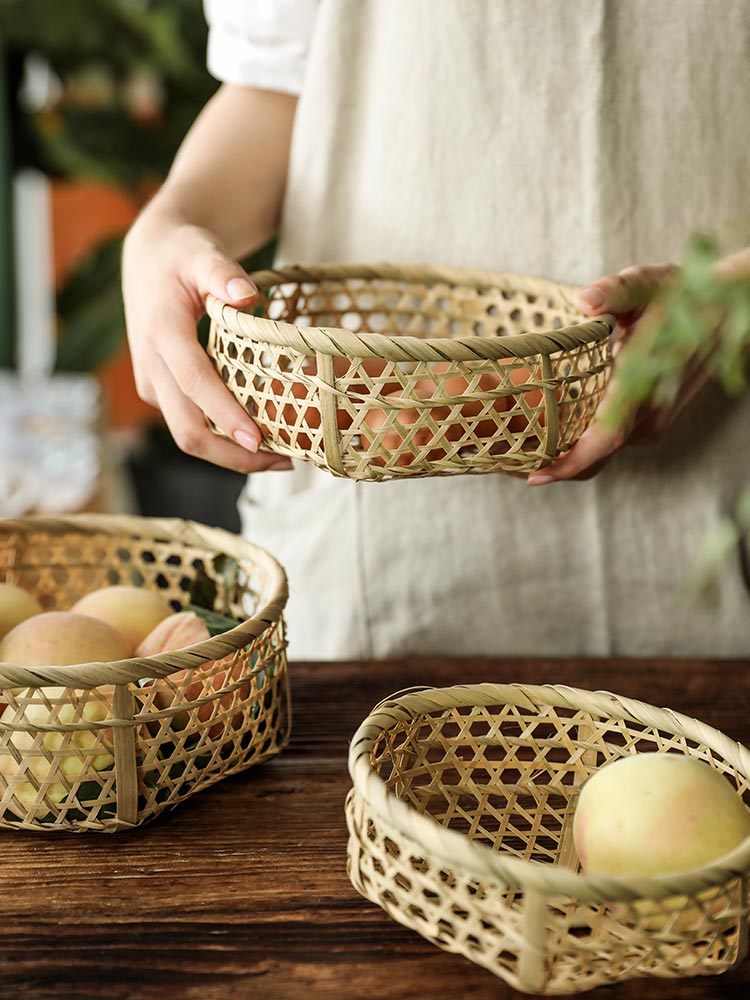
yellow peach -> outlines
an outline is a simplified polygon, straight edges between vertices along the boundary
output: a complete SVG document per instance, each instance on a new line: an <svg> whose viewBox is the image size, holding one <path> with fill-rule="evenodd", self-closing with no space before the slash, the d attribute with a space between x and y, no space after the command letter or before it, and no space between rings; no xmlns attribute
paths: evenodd
<svg viewBox="0 0 750 1000"><path fill-rule="evenodd" d="M0 641L0 662L29 667L36 666L70 665L94 661L109 662L132 657L132 648L122 634L104 622L83 615L70 612L47 612L27 619L16 626Z"/></svg>
<svg viewBox="0 0 750 1000"><path fill-rule="evenodd" d="M402 450L396 464L406 466L413 464L419 451L433 442L433 431L424 421L429 417L435 425L447 425L441 441L423 456L430 462L436 462L446 457L451 444L462 438L463 432L459 424L449 422L455 407L444 402L427 407L403 407L396 409L390 428L381 438L382 447L388 452L398 452L407 440L414 450ZM451 367L446 363L434 365L434 377L421 379L414 384L411 394L415 401L429 401L436 397L451 400L477 391L490 392L498 387L500 380L494 373L481 374L476 384L466 375L451 376L441 384L438 377ZM478 400L462 403L459 414L473 424L475 438L491 438L497 429L493 419L476 419L483 411L484 404ZM393 409L393 401L404 396L404 389L382 395L386 409L372 409L366 413L363 423L368 430L381 431ZM509 407L508 397L500 396L493 403L491 408L497 412L505 412ZM367 431L362 432L362 446L369 451L373 443ZM374 455L371 460L376 466L387 464L381 456Z"/></svg>
<svg viewBox="0 0 750 1000"><path fill-rule="evenodd" d="M193 612L182 611L170 615L158 623L136 648L137 656L147 657L168 651L178 650L211 638L209 632L205 624L200 617Z"/></svg>
<svg viewBox="0 0 750 1000"><path fill-rule="evenodd" d="M574 842L585 873L615 876L670 874L705 866L730 851L750 835L750 812L723 774L701 761L684 755L665 753L643 753L619 759L606 765L592 775L582 787L574 816Z"/></svg>
<svg viewBox="0 0 750 1000"><path fill-rule="evenodd" d="M51 812L47 803L58 803L66 797L67 789L63 779L74 779L85 775L87 770L101 771L111 767L115 760L109 751L112 741L111 728L90 731L82 730L71 732L11 732L0 741L0 787L4 783L11 793L9 808L13 811L13 798L39 820ZM54 709L45 704L39 691L21 689L18 698L23 708L7 706L0 716L0 722L9 726L21 724L32 726L105 721L109 709L105 702L87 701L80 711L67 700L67 688L49 687L41 690ZM112 687L100 689L111 697ZM12 753L10 745L14 747L21 760Z"/></svg>
<svg viewBox="0 0 750 1000"><path fill-rule="evenodd" d="M133 648L137 647L159 622L172 613L172 608L164 597L145 588L118 585L101 588L88 594L77 601L71 610L76 613L86 615L107 623L122 633Z"/></svg>
<svg viewBox="0 0 750 1000"><path fill-rule="evenodd" d="M154 687L153 704L158 711L171 708L175 701L179 703L196 701L207 697L212 699L196 709L197 722L204 723L210 720L216 709L217 694L234 680L232 669L208 675L208 670L213 664L207 663L195 668L179 670L165 678L151 681L147 687ZM137 649L137 655L146 656L179 649L208 639L210 635L205 623L194 612L179 612L162 621ZM238 696L232 692L219 698L221 709L231 708L236 696L243 699L249 697L250 683L241 688ZM174 711L170 725L177 730L186 729L191 718L186 710ZM210 728L209 735L213 739L220 735L225 725L220 722ZM181 694L176 698L173 685ZM241 714L232 721L236 724L241 718Z"/></svg>
<svg viewBox="0 0 750 1000"><path fill-rule="evenodd" d="M43 609L37 600L31 594L19 587L8 583L0 583L0 640L4 637L10 630L23 621L37 614L41 614Z"/></svg>

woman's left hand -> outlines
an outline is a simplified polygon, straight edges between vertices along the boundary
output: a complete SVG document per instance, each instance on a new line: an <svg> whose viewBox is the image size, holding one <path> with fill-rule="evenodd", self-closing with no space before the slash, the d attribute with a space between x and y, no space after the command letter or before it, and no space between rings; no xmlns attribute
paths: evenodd
<svg viewBox="0 0 750 1000"><path fill-rule="evenodd" d="M618 373L617 356L620 350L656 319L658 307L654 304L656 294L678 269L673 265L652 265L628 268L616 275L606 277L577 291L572 298L575 305L591 318L609 312L617 317L619 331L614 348L615 358L609 384L595 417L574 446L543 469L528 476L528 483L532 486L573 479L584 480L595 476L618 451L626 445L659 441L708 382L710 375L702 363L689 364L683 371L680 387L671 405L666 408L645 404L628 416L623 424L614 427L604 417L617 384Z"/></svg>

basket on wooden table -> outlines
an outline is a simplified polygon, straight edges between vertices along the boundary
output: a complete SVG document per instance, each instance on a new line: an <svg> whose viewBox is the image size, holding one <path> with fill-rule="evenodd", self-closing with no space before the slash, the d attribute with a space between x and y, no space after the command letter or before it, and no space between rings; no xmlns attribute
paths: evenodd
<svg viewBox="0 0 750 1000"><path fill-rule="evenodd" d="M124 516L78 515L0 520L0 580L23 587L37 598L44 610L67 610L82 596L105 585L139 585L157 591L177 610L184 606L197 578L216 611L240 621L235 627L182 650L112 662L24 667L0 663L0 699L4 704L0 721L0 827L48 831L118 831L140 825L217 781L279 753L288 740L290 720L286 646L282 613L287 597L286 576L276 561L263 550L225 531L185 521Z"/></svg>
<svg viewBox="0 0 750 1000"><path fill-rule="evenodd" d="M572 446L588 424L603 394L611 361L612 315L587 320L568 300L572 287L541 279L482 271L421 266L326 265L280 268L251 275L261 293L254 316L209 297L206 307L212 320L208 350L221 377L264 432L265 448L357 481L464 473L528 473L541 467Z"/></svg>
<svg viewBox="0 0 750 1000"><path fill-rule="evenodd" d="M357 890L397 920L446 950L461 953L524 992L564 996L600 985L640 976L678 977L721 973L744 958L747 948L749 840L710 866L675 875L620 878L586 875L579 871L571 825L580 786L593 771L612 758L648 751L677 753L700 759L726 776L747 803L749 799L750 752L721 733L691 718L604 692L590 692L566 687L481 684L400 693L378 705L357 731L350 746L349 765L353 786L347 801L349 875Z"/></svg>

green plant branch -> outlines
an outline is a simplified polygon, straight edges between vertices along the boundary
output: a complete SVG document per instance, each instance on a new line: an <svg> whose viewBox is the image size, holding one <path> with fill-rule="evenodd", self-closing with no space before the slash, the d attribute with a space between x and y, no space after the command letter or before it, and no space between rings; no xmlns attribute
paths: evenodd
<svg viewBox="0 0 750 1000"><path fill-rule="evenodd" d="M650 316L618 356L616 380L611 385L603 423L614 428L622 426L639 407L645 404L668 406L674 401L681 384L682 374L688 364L702 363L729 394L737 395L750 388L750 276L730 277L718 272L719 249L715 239L696 235L688 244L681 269L656 300ZM750 534L750 482L740 494L734 511L728 512L702 539L688 590L708 597L715 585L720 567Z"/></svg>
<svg viewBox="0 0 750 1000"><path fill-rule="evenodd" d="M618 356L616 380L611 385L604 422L613 427L620 427L635 409L647 402L666 407L673 402L680 386L682 372L688 364L698 362L705 365L730 394L737 394L750 386L750 275L744 278L730 278L721 275L715 267L720 254L715 240L705 236L696 236L689 242L681 269L656 300L650 316Z"/></svg>

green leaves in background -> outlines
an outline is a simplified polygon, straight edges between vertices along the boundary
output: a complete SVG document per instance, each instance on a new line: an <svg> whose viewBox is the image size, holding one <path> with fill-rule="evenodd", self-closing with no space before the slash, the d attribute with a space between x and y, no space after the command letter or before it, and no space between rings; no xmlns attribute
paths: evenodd
<svg viewBox="0 0 750 1000"><path fill-rule="evenodd" d="M30 166L58 178L109 183L133 191L138 202L165 177L183 136L218 85L205 68L207 29L201 0L69 0L54 5L47 0L0 0L0 45L13 64L16 92L10 95L14 138L12 170ZM123 344L125 327L120 287L121 234L100 244L70 277L59 297L60 338L56 368L61 371L94 371L111 359ZM59 85L59 95L41 108L30 107L21 98L22 67L29 56L44 62Z"/></svg>
<svg viewBox="0 0 750 1000"><path fill-rule="evenodd" d="M118 237L103 242L76 270L58 296L58 312L60 327L56 364L57 371L76 372L96 370L116 354L124 338L125 323L120 284L120 266L122 238Z"/></svg>
<svg viewBox="0 0 750 1000"><path fill-rule="evenodd" d="M141 201L166 175L182 138L217 86L205 68L207 32L202 0L69 0L55 5L46 0L0 0L0 43L20 66L27 56L42 57L61 84L60 96L50 106L26 111L17 94L13 96L14 116L13 170L29 165L55 177L103 182L126 188ZM60 335L56 368L60 371L94 371L109 361L119 350L126 335L120 285L120 262L122 234L101 243L70 276L58 299ZM244 263L248 270L264 269L272 264L275 247L271 242ZM205 347L209 323L204 319L199 325L198 338Z"/></svg>
<svg viewBox="0 0 750 1000"><path fill-rule="evenodd" d="M728 279L717 274L715 264L719 257L719 248L714 240L705 236L695 236L688 244L681 269L657 301L655 321L643 325L619 356L617 366L617 380L613 382L606 417L611 426L620 426L634 409L647 402L667 406L675 399L686 364L701 361L719 379L728 392L737 394L750 385L750 277Z"/></svg>
<svg viewBox="0 0 750 1000"><path fill-rule="evenodd" d="M710 237L698 235L689 242L681 270L659 298L655 321L641 328L618 357L617 380L613 382L606 422L618 427L639 406L648 402L667 406L676 398L685 366L698 361L706 366L730 394L736 395L750 387L750 277L725 277L718 274L715 266L720 254L718 244ZM701 540L693 578L688 583L688 590L709 598L716 584L720 567L750 533L750 487L749 483L738 500L735 511L727 513Z"/></svg>
<svg viewBox="0 0 750 1000"><path fill-rule="evenodd" d="M123 236L118 236L104 241L82 262L70 277L58 297L57 308L60 326L56 366L57 371L82 372L95 371L116 355L125 339L125 321L120 279L120 266ZM272 241L242 263L248 272L272 267L276 243ZM198 325L198 338L203 347L207 345L209 326L208 318L204 316Z"/></svg>
<svg viewBox="0 0 750 1000"><path fill-rule="evenodd" d="M710 601L716 596L716 588L722 565L735 552L745 539L750 537L750 483L742 491L733 516L726 515L703 536L700 543L694 570L686 588L702 599Z"/></svg>
<svg viewBox="0 0 750 1000"><path fill-rule="evenodd" d="M52 106L25 114L19 109L16 166L34 166L52 175L105 181L133 188L165 176L176 149L198 111L218 86L205 69L207 29L200 0L69 0L54 5L47 0L0 0L0 44L14 54L42 56L63 85L60 99ZM143 80L151 82L158 101L143 100Z"/></svg>

